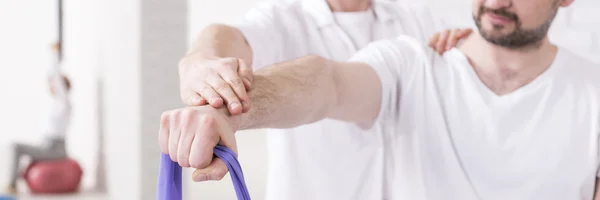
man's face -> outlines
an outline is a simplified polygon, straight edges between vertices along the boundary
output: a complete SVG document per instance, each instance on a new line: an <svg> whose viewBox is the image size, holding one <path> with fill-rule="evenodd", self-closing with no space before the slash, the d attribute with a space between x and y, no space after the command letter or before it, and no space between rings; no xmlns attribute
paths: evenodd
<svg viewBox="0 0 600 200"><path fill-rule="evenodd" d="M473 0L473 17L481 35L489 42L506 48L515 49L538 45L546 36L552 22L560 6L564 6L569 4L574 0Z"/></svg>

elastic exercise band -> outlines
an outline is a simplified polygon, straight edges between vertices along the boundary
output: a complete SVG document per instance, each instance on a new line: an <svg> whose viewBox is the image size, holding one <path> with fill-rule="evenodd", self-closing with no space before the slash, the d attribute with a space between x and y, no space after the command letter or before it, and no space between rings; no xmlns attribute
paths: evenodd
<svg viewBox="0 0 600 200"><path fill-rule="evenodd" d="M177 163L172 161L169 155L162 153L159 171L157 196L157 200L182 200L182 167ZM242 169L237 158L232 150L222 145L217 145L214 149L214 155L220 158L227 165L234 187L238 200L251 200L244 178Z"/></svg>

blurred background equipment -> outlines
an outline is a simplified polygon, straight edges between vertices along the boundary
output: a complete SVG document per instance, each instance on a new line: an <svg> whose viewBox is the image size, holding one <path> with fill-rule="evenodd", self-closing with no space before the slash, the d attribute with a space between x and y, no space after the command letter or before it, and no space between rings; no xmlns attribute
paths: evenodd
<svg viewBox="0 0 600 200"><path fill-rule="evenodd" d="M59 160L40 162L35 162L30 165L25 172L24 176L31 193L40 194L50 194L73 193L77 192L83 172L79 164L74 160L68 158Z"/></svg>

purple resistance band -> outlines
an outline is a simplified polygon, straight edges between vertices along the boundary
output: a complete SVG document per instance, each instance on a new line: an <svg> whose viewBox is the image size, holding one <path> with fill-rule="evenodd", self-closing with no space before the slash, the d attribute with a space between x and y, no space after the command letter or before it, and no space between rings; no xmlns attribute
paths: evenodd
<svg viewBox="0 0 600 200"><path fill-rule="evenodd" d="M159 171L158 183L157 200L182 200L182 167L177 163L172 161L168 154L162 154ZM249 200L251 199L246 185L241 167L234 152L230 149L221 145L217 145L214 149L214 155L220 158L227 165L236 193L238 200Z"/></svg>

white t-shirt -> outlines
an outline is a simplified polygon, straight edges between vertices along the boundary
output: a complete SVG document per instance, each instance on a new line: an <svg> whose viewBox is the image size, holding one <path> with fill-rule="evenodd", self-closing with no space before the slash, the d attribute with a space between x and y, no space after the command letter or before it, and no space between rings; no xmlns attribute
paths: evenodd
<svg viewBox="0 0 600 200"><path fill-rule="evenodd" d="M376 19L374 11L370 9L366 11L352 12L335 12L333 13L336 24L339 25L342 30L347 33L354 46L363 47L373 41L372 37L374 29L372 27Z"/></svg>
<svg viewBox="0 0 600 200"><path fill-rule="evenodd" d="M400 37L396 39L374 43L357 53L351 60L366 63L373 67L381 79L383 88L382 107L373 129L385 133L386 145L391 153L386 173L391 179L390 190L394 199L429 200L446 200L450 199L471 200L523 200L542 199L547 200L592 199L599 161L598 149L600 101L600 66L575 55L561 47L552 66L529 84L507 95L498 96L482 83L465 56L459 49L453 49L440 57L419 42L407 37Z"/></svg>
<svg viewBox="0 0 600 200"><path fill-rule="evenodd" d="M268 141L268 171L266 200L286 200L383 199L385 184L383 175L384 159L382 133L366 133L353 124L332 120L322 120L312 124L284 130L269 130ZM253 68L257 69L264 66L309 55L318 55L330 59L344 61L351 57L369 41L394 37L404 34L417 38L425 44L430 36L444 28L441 21L437 21L424 7L410 6L391 1L374 1L372 8L374 16L373 24L360 29L337 25L336 21L353 23L353 13L333 14L324 0L303 0L290 3L264 3L251 10L242 23L236 25L243 33L253 51ZM356 13L359 17L363 17L365 13ZM363 30L371 28L372 32ZM365 24L362 20L357 24Z"/></svg>

